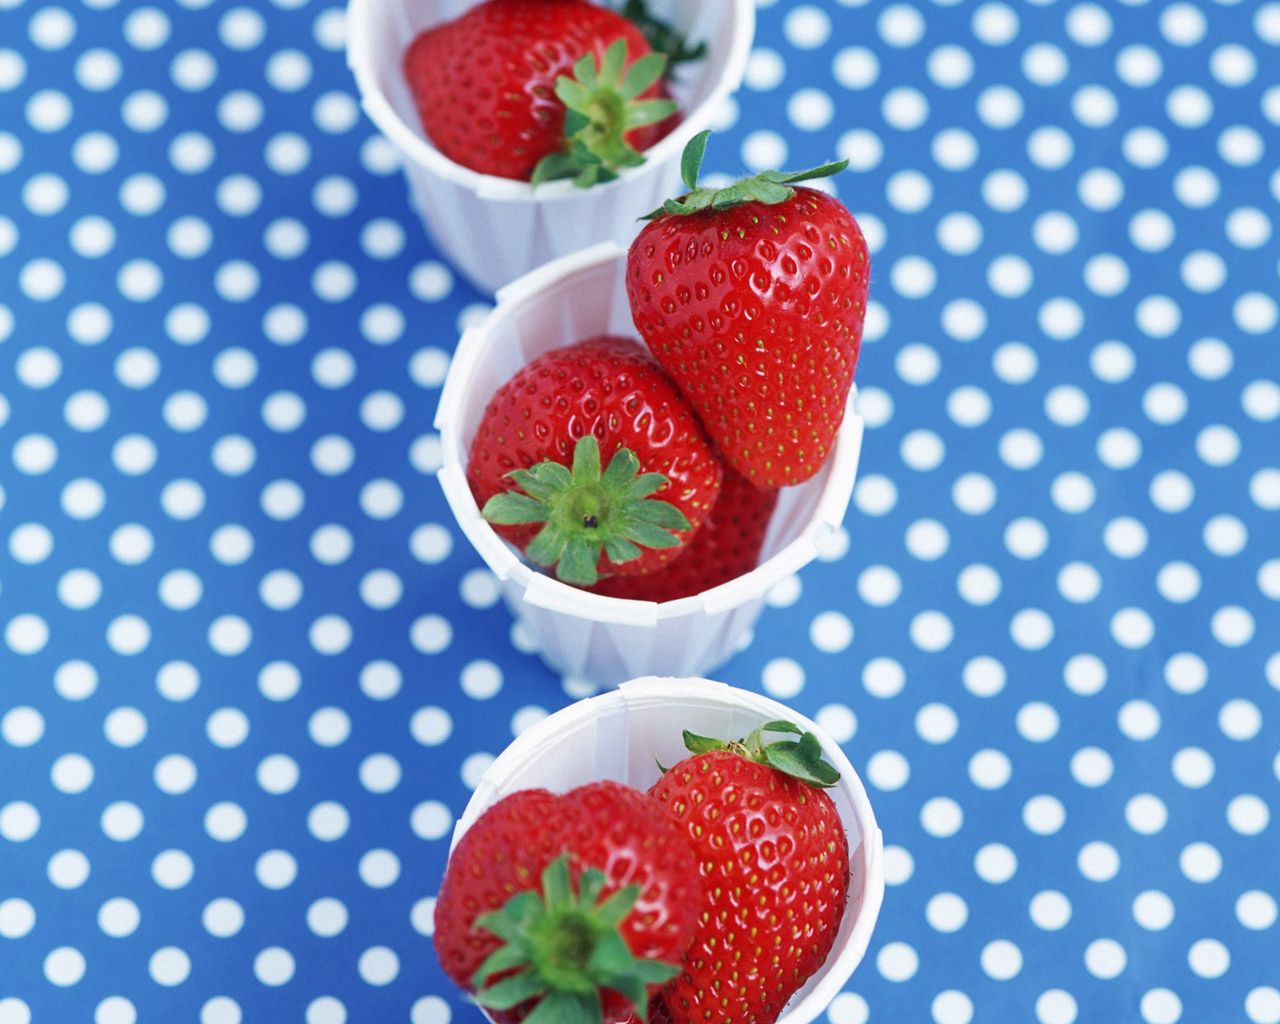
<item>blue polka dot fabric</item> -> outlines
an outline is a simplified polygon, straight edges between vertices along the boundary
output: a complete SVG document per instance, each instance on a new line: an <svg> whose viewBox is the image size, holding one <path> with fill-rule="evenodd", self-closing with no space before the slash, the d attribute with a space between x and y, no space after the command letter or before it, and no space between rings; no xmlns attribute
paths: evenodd
<svg viewBox="0 0 1280 1024"><path fill-rule="evenodd" d="M774 588L752 645L717 675L789 702L835 735L867 782L886 837L887 898L867 959L827 1012L828 1022L1279 1024L1280 462L1279 307L1280 2L762 2L744 90L721 114L707 168L723 174L848 157L852 170L830 184L859 217L874 253L872 296L858 381L867 435L853 508L816 563ZM480 773L516 733L592 688L544 669L449 514L433 476L441 456L431 420L459 330L491 307L438 257L409 207L395 151L362 116L344 60L344 11L319 0L242 3L0 0L0 748L0 1024L476 1023L482 1017L444 978L431 955L432 911L452 827Z"/></svg>

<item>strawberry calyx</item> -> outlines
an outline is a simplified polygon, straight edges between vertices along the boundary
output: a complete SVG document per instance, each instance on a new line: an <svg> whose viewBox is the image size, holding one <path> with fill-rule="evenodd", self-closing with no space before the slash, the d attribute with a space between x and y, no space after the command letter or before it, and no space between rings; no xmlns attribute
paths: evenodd
<svg viewBox="0 0 1280 1024"><path fill-rule="evenodd" d="M602 556L615 565L641 557L643 548L673 548L683 543L673 531L689 531L692 525L674 504L650 497L669 482L662 473L639 473L639 458L629 448L620 448L602 472L598 439L588 433L575 444L571 469L550 459L506 475L524 492L508 491L490 497L481 512L486 520L498 526L546 523L525 549L525 554L540 567L555 567L557 579L576 586L591 586L599 581L598 567Z"/></svg>
<svg viewBox="0 0 1280 1024"><path fill-rule="evenodd" d="M489 1009L508 1010L536 998L540 1002L525 1019L525 1024L598 1024L602 1017L600 989L615 990L631 1002L640 1021L648 1020L648 987L666 982L678 973L678 966L633 957L618 929L640 896L640 885L624 886L601 900L606 881L604 873L591 867L582 871L575 893L567 853L550 862L541 875L541 891L528 890L515 894L501 909L478 916L474 924L494 934L505 943L485 960L474 976L477 1003Z"/></svg>
<svg viewBox="0 0 1280 1024"><path fill-rule="evenodd" d="M682 732L686 748L693 754L727 750L754 762L770 766L815 788L827 788L836 785L841 777L839 771L827 762L823 756L820 742L816 736L787 721L777 720L763 723L742 740L730 741L700 736L686 730ZM800 736L799 740L778 740L766 743L762 735L767 732L776 732Z"/></svg>
<svg viewBox="0 0 1280 1024"><path fill-rule="evenodd" d="M615 179L623 168L643 165L645 157L625 141L626 134L637 128L661 122L677 111L677 105L672 100L637 98L663 77L668 57L662 53L650 53L626 67L627 42L620 38L607 48L598 66L593 54L584 55L573 65L573 77L559 75L554 91L566 108L565 127L565 147L544 157L536 166L530 182L534 187L551 180L570 178L581 188Z"/></svg>
<svg viewBox="0 0 1280 1024"><path fill-rule="evenodd" d="M620 12L641 31L653 51L667 56L668 64L665 73L669 75L672 68L677 64L698 60L706 55L708 47L705 41L693 46L671 25L653 15L649 10L645 0L627 0Z"/></svg>
<svg viewBox="0 0 1280 1024"><path fill-rule="evenodd" d="M740 180L725 188L705 188L699 186L698 179L711 131L700 132L688 143L682 155L681 174L689 192L682 197L665 201L663 206L641 219L652 220L666 214L685 216L709 209L719 211L752 202L774 205L790 200L796 194L792 184L835 175L848 167L849 160L833 162L799 172L767 171Z"/></svg>

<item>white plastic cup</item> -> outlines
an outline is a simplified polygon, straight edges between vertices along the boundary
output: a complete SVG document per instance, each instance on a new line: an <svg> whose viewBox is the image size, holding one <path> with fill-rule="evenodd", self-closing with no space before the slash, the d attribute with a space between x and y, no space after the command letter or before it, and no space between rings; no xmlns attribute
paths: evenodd
<svg viewBox="0 0 1280 1024"><path fill-rule="evenodd" d="M456 18L480 0L350 0L347 11L347 56L366 113L402 155L412 203L441 251L476 285L490 292L544 263L609 238L625 245L637 233L637 219L681 191L679 173L682 150L693 136L710 127L724 102L741 84L755 31L755 0L650 0L651 13L673 24L693 42L707 41L708 56L679 67L671 87L684 119L673 132L647 151L644 165L624 170L617 180L583 190L568 181L551 182L534 189L527 183L478 173L449 160L429 143L402 70L405 51L421 30Z"/></svg>
<svg viewBox="0 0 1280 1024"><path fill-rule="evenodd" d="M448 373L435 420L443 448L439 480L458 525L499 580L509 609L523 624L543 660L558 673L608 687L644 675L687 676L706 675L747 645L769 588L814 559L823 540L840 528L853 491L864 423L854 410L852 392L833 452L821 470L805 484L782 489L763 544L760 564L751 572L694 596L661 604L600 596L569 586L531 567L484 519L465 479L468 453L484 411L494 393L523 366L548 351L603 334L636 338L625 288L626 251L614 243L605 243L541 268L499 291L495 309L478 325L464 332Z"/></svg>
<svg viewBox="0 0 1280 1024"><path fill-rule="evenodd" d="M820 1016L842 990L866 952L882 904L884 889L883 838L863 785L839 745L816 724L782 704L750 692L700 678L647 678L633 680L606 694L574 703L524 731L493 763L481 778L453 833L453 846L486 809L507 795L522 789L542 788L561 793L596 780L615 780L645 791L658 779L657 761L670 766L687 756L680 733L684 728L706 736L739 739L766 721L787 720L818 736L826 759L841 773L840 783L829 790L845 829L850 853L849 899L836 942L823 966L789 1002L776 1024L809 1024Z"/></svg>

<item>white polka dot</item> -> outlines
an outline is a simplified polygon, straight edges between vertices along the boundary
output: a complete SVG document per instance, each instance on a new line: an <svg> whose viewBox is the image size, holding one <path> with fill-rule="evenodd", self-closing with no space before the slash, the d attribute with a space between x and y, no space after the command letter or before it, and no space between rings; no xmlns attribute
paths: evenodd
<svg viewBox="0 0 1280 1024"><path fill-rule="evenodd" d="M473 790L479 786L494 761L494 756L487 752L481 751L468 756L463 761L459 775L466 787ZM576 695L589 697L590 693ZM595 692L594 687L591 692Z"/></svg>
<svg viewBox="0 0 1280 1024"><path fill-rule="evenodd" d="M814 717L819 726L829 734L839 743L848 743L857 733L857 718L851 708L842 704L828 704L819 709Z"/></svg>
<svg viewBox="0 0 1280 1024"><path fill-rule="evenodd" d="M950 837L960 830L964 817L963 812L959 804L947 797L935 797L925 802L921 809L920 816L921 825L930 835L941 838Z"/></svg>
<svg viewBox="0 0 1280 1024"><path fill-rule="evenodd" d="M1092 746L1076 751L1071 758L1071 777L1081 785L1093 788L1104 786L1111 781L1111 777L1115 770L1115 766L1106 750Z"/></svg>
<svg viewBox="0 0 1280 1024"><path fill-rule="evenodd" d="M775 658L767 663L762 671L761 682L766 692L777 699L790 699L799 694L805 685L805 671L799 663L789 658Z"/></svg>
<svg viewBox="0 0 1280 1024"><path fill-rule="evenodd" d="M1233 305L1233 318L1236 324L1242 331L1252 335L1264 335L1273 330L1280 318L1280 306L1269 296L1260 292L1250 292L1240 296Z"/></svg>
<svg viewBox="0 0 1280 1024"><path fill-rule="evenodd" d="M1120 708L1117 718L1118 725L1122 733L1130 739L1142 742L1154 738L1161 728L1161 714L1155 705L1145 700L1129 700Z"/></svg>
<svg viewBox="0 0 1280 1024"><path fill-rule="evenodd" d="M986 88L979 94L977 102L977 115L987 126L997 129L1011 128L1021 120L1024 106L1021 96L1016 90L1004 85L994 85Z"/></svg>
<svg viewBox="0 0 1280 1024"><path fill-rule="evenodd" d="M942 218L938 223L936 234L939 245L948 252L957 255L966 255L976 250L981 243L983 234L980 222L970 214L962 213L951 213Z"/></svg>
<svg viewBox="0 0 1280 1024"><path fill-rule="evenodd" d="M967 51L957 45L944 45L937 48L930 53L926 66L930 78L941 87L955 89L967 84L974 74L974 60Z"/></svg>
<svg viewBox="0 0 1280 1024"><path fill-rule="evenodd" d="M312 903L307 912L307 926L313 933L322 937L333 937L345 930L349 917L348 911L343 903L333 898L323 898Z"/></svg>
<svg viewBox="0 0 1280 1024"><path fill-rule="evenodd" d="M1260 890L1251 890L1242 894L1237 900L1235 906L1236 917L1243 926L1251 930L1261 931L1270 928L1277 920L1277 905L1275 899L1269 894Z"/></svg>
<svg viewBox="0 0 1280 1024"><path fill-rule="evenodd" d="M974 862L975 872L985 881L991 884L1002 884L1013 877L1017 869L1017 858L1012 849L1003 844L994 843L983 846L977 851Z"/></svg>
<svg viewBox="0 0 1280 1024"><path fill-rule="evenodd" d="M199 674L193 666L185 662L170 662L163 666L157 674L157 687L162 696L171 701L184 701L195 695L199 687Z"/></svg>
<svg viewBox="0 0 1280 1024"><path fill-rule="evenodd" d="M1083 174L1079 181L1077 190L1082 203L1090 209L1102 212L1109 211L1119 205L1125 194L1124 182L1115 172L1105 168L1093 168Z"/></svg>
<svg viewBox="0 0 1280 1024"><path fill-rule="evenodd" d="M1203 842L1195 842L1182 849L1179 859L1180 869L1185 877L1199 884L1206 884L1219 877L1222 867L1222 859L1220 853L1210 844Z"/></svg>
<svg viewBox="0 0 1280 1024"><path fill-rule="evenodd" d="M1150 794L1141 794L1130 799L1126 805L1125 812L1126 821L1134 831L1144 835L1151 835L1157 833L1163 829L1168 820L1168 811L1163 801L1157 796Z"/></svg>
<svg viewBox="0 0 1280 1024"><path fill-rule="evenodd" d="M179 795L188 791L194 786L198 773L194 762L184 755L174 754L160 759L155 766L154 775L155 784L161 791L171 795Z"/></svg>
<svg viewBox="0 0 1280 1024"><path fill-rule="evenodd" d="M876 957L876 968L886 980L894 982L903 982L911 979L916 974L919 964L918 953L910 946L903 942L896 941L888 943L879 950Z"/></svg>
<svg viewBox="0 0 1280 1024"><path fill-rule="evenodd" d="M1216 769L1213 760L1208 753L1199 748L1183 748L1174 757L1171 763L1171 770L1176 780L1185 787L1195 789L1202 788L1213 779Z"/></svg>
<svg viewBox="0 0 1280 1024"><path fill-rule="evenodd" d="M887 658L872 658L863 668L862 681L864 687L870 695L883 699L894 697L902 690L905 684L905 675L902 668L897 662Z"/></svg>
<svg viewBox="0 0 1280 1024"><path fill-rule="evenodd" d="M391 851L383 849L369 851L360 859L358 872L363 883L371 888L378 889L385 889L395 884L399 877L401 868L399 860Z"/></svg>
<svg viewBox="0 0 1280 1024"><path fill-rule="evenodd" d="M101 817L101 828L108 838L118 842L132 841L141 832L144 825L144 817L142 811L136 805L126 801L119 801L106 806Z"/></svg>
<svg viewBox="0 0 1280 1024"><path fill-rule="evenodd" d="M249 646L252 641L252 628L246 619L235 615L225 615L217 617L210 625L208 631L208 641L211 648L218 654L229 657L243 653Z"/></svg>
<svg viewBox="0 0 1280 1024"><path fill-rule="evenodd" d="M411 825L416 835L423 839L431 841L440 839L447 835L454 824L453 816L446 806L438 801L427 801L416 806L411 816Z"/></svg>
<svg viewBox="0 0 1280 1024"><path fill-rule="evenodd" d="M1077 120L1086 127L1101 128L1110 125L1118 115L1118 103L1113 93L1104 87L1097 85L1089 85L1078 89L1072 96L1072 111Z"/></svg>
<svg viewBox="0 0 1280 1024"><path fill-rule="evenodd" d="M1250 990L1245 999L1245 1010L1253 1024L1280 1024L1280 991L1271 986L1260 986Z"/></svg>
<svg viewBox="0 0 1280 1024"><path fill-rule="evenodd" d="M1012 766L1010 760L1003 752L993 749L984 749L975 753L968 763L968 773L971 781L981 789L992 790L1000 788L1007 784L1012 774Z"/></svg>
<svg viewBox="0 0 1280 1024"><path fill-rule="evenodd" d="M117 747L128 748L136 746L145 738L148 727L146 718L138 709L131 707L121 707L110 712L104 721L104 733L108 741Z"/></svg>
<svg viewBox="0 0 1280 1024"><path fill-rule="evenodd" d="M1132 909L1134 917L1138 924L1147 930L1156 931L1164 930L1171 924L1175 914L1175 908L1171 899L1164 893L1157 890L1148 890L1139 894L1134 901Z"/></svg>
<svg viewBox="0 0 1280 1024"><path fill-rule="evenodd" d="M1061 930L1071 920L1072 910L1071 903L1063 893L1051 890L1038 892L1031 900L1029 906L1029 915L1033 923L1042 930L1049 931Z"/></svg>
<svg viewBox="0 0 1280 1024"><path fill-rule="evenodd" d="M1229 804L1227 810L1227 821L1231 828L1239 834L1246 836L1256 836L1266 829L1270 821L1270 808L1260 797L1249 793L1235 797Z"/></svg>
<svg viewBox="0 0 1280 1024"><path fill-rule="evenodd" d="M271 987L278 987L286 984L293 978L296 967L293 955L286 949L277 946L263 949L255 958L253 967L255 976L262 984Z"/></svg>
<svg viewBox="0 0 1280 1024"><path fill-rule="evenodd" d="M965 664L962 674L962 680L967 690L975 696L984 697L995 696L1003 690L1006 682L1006 671L1000 662L989 656L980 656L970 660Z"/></svg>
<svg viewBox="0 0 1280 1024"><path fill-rule="evenodd" d="M1103 938L1091 942L1085 951L1084 958L1086 968L1093 976L1106 980L1117 977L1124 971L1127 964L1127 955L1123 947L1115 940Z"/></svg>
<svg viewBox="0 0 1280 1024"><path fill-rule="evenodd" d="M1226 606L1215 611L1211 618L1211 631L1218 642L1227 647L1239 647L1245 645L1253 638L1256 626L1252 614L1245 608L1238 606Z"/></svg>
<svg viewBox="0 0 1280 1024"><path fill-rule="evenodd" d="M1229 950L1220 941L1213 939L1202 939L1192 944L1188 952L1188 963L1191 969L1197 976L1208 979L1220 978L1230 966L1231 958ZM1275 1019L1280 1024L1280 1015Z"/></svg>
<svg viewBox="0 0 1280 1024"><path fill-rule="evenodd" d="M179 850L167 850L158 855L152 863L152 877L156 884L164 889L175 890L185 887L194 876L195 870L194 863L188 854Z"/></svg>
<svg viewBox="0 0 1280 1024"><path fill-rule="evenodd" d="M275 754L264 758L259 764L257 771L257 780L259 785L265 792L275 795L280 795L292 791L298 783L300 772L297 762L290 756L283 754Z"/></svg>
<svg viewBox="0 0 1280 1024"><path fill-rule="evenodd" d="M202 914L202 925L208 933L217 938L228 938L239 933L245 922L245 914L243 908L235 901L229 898L218 898L206 905Z"/></svg>
<svg viewBox="0 0 1280 1024"><path fill-rule="evenodd" d="M980 956L980 962L984 973L996 980L1008 980L1020 973L1023 963L1023 957L1019 947L1007 940L994 940L983 947Z"/></svg>
<svg viewBox="0 0 1280 1024"><path fill-rule="evenodd" d="M1039 650L1048 645L1053 638L1055 630L1053 619L1041 609L1024 609L1013 616L1010 625L1010 634L1016 644L1026 650Z"/></svg>
<svg viewBox="0 0 1280 1024"><path fill-rule="evenodd" d="M127 898L117 897L105 901L99 909L97 918L99 927L105 934L113 938L122 938L133 934L137 929L141 921L141 914L137 904Z"/></svg>
<svg viewBox="0 0 1280 1024"><path fill-rule="evenodd" d="M899 790L905 785L910 776L910 766L904 756L897 751L885 750L873 754L868 760L866 769L868 780L878 789L888 792Z"/></svg>
<svg viewBox="0 0 1280 1024"><path fill-rule="evenodd" d="M1261 729L1262 717L1258 707L1250 701L1243 699L1235 699L1224 704L1219 712L1219 725L1226 737L1239 741L1246 741L1254 738Z"/></svg>
<svg viewBox="0 0 1280 1024"><path fill-rule="evenodd" d="M835 115L835 108L832 98L824 91L814 88L806 88L798 91L791 96L786 107L788 120L800 130L813 132L822 130L830 124Z"/></svg>
<svg viewBox="0 0 1280 1024"><path fill-rule="evenodd" d="M239 1005L229 997L219 996L211 999L202 1006L200 1017L200 1024L242 1024L243 1017Z"/></svg>
<svg viewBox="0 0 1280 1024"><path fill-rule="evenodd" d="M247 816L240 806L227 800L215 804L209 808L204 817L204 828L211 838L220 842L232 842L241 837L247 827Z"/></svg>
<svg viewBox="0 0 1280 1024"><path fill-rule="evenodd" d="M291 885L297 877L298 867L296 859L288 851L278 850L268 850L257 859L255 866L255 877L262 886L270 890L282 890Z"/></svg>
<svg viewBox="0 0 1280 1024"><path fill-rule="evenodd" d="M68 987L77 984L84 976L86 969L86 962L82 952L72 947L63 946L52 950L46 957L43 964L43 972L49 983L59 987Z"/></svg>
<svg viewBox="0 0 1280 1024"><path fill-rule="evenodd" d="M249 735L250 727L249 717L237 708L227 707L216 710L210 715L206 724L206 732L210 741L220 748L231 749L242 745Z"/></svg>
<svg viewBox="0 0 1280 1024"><path fill-rule="evenodd" d="M1077 865L1083 877L1093 882L1105 882L1115 877L1120 867L1120 856L1114 847L1104 841L1093 841L1082 847L1077 857Z"/></svg>
<svg viewBox="0 0 1280 1024"><path fill-rule="evenodd" d="M214 284L219 295L228 302L238 303L247 301L257 295L261 282L261 275L254 265L243 260L231 260L221 265L215 273Z"/></svg>
<svg viewBox="0 0 1280 1024"><path fill-rule="evenodd" d="M926 906L926 919L932 928L942 933L952 933L962 928L968 919L968 906L961 897L953 893L941 893L931 898Z"/></svg>
<svg viewBox="0 0 1280 1024"><path fill-rule="evenodd" d="M1038 795L1025 802L1023 809L1023 821L1028 830L1038 835L1053 835L1062 828L1066 819L1066 811L1060 800L1050 795Z"/></svg>
<svg viewBox="0 0 1280 1024"><path fill-rule="evenodd" d="M437 707L424 707L415 712L410 722L410 731L416 741L425 746L438 746L447 740L452 733L452 721L445 709Z"/></svg>
<svg viewBox="0 0 1280 1024"><path fill-rule="evenodd" d="M896 886L901 885L909 881L914 871L914 861L909 851L900 846L890 845L884 848L884 866L887 885Z"/></svg>
<svg viewBox="0 0 1280 1024"><path fill-rule="evenodd" d="M358 962L358 970L362 979L368 984L381 987L390 984L398 976L400 969L400 962L396 953L388 947L380 946L367 949L361 955Z"/></svg>

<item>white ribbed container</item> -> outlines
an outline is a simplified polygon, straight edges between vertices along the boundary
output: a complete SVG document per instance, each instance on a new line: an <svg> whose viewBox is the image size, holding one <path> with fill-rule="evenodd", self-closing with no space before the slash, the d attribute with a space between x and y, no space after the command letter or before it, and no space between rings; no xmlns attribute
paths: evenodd
<svg viewBox="0 0 1280 1024"><path fill-rule="evenodd" d="M844 987L867 950L884 895L883 839L864 787L839 745L816 724L782 704L759 695L700 678L675 679L650 677L627 682L615 691L570 705L522 733L486 770L454 831L453 845L487 808L505 796L522 789L543 788L560 793L602 778L617 781L645 790L658 779L657 761L670 766L687 756L681 740L681 729L719 738L742 738L762 722L788 720L819 737L826 759L841 773L841 781L829 791L844 825L850 852L849 900L836 943L820 971L791 1000L776 1024L809 1024L819 1017Z"/></svg>
<svg viewBox="0 0 1280 1024"><path fill-rule="evenodd" d="M477 173L448 159L428 142L402 70L404 53L420 31L455 18L480 0L350 0L347 12L347 55L366 113L401 153L412 203L440 249L474 284L490 291L551 260L608 239L626 244L636 234L638 218L681 192L678 164L687 141L711 125L724 102L741 84L755 29L755 0L649 0L652 13L676 25L692 42L707 41L708 57L679 67L671 89L684 117L678 128L648 151L645 165L625 170L617 180L584 190L567 181L552 182L535 189L526 183Z"/></svg>
<svg viewBox="0 0 1280 1024"><path fill-rule="evenodd" d="M539 269L498 292L496 307L481 324L464 332L447 376L435 423L441 435L443 458L438 477L459 526L500 581L508 607L526 627L544 661L558 672L609 687L629 678L648 675L704 676L740 650L749 640L769 588L816 558L819 542L840 527L853 490L864 424L853 408L853 394L831 456L818 474L803 484L782 489L756 570L698 595L662 604L604 597L573 588L531 567L484 520L466 481L467 455L484 411L493 394L523 366L547 351L603 334L636 337L625 289L626 251L613 243L604 243Z"/></svg>

